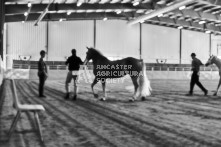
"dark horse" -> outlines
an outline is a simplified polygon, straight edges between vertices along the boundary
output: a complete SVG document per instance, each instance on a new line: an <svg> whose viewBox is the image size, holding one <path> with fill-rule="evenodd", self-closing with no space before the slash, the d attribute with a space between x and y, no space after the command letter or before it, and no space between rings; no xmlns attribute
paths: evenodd
<svg viewBox="0 0 221 147"><path fill-rule="evenodd" d="M147 95L148 97L151 93L151 90L150 83L146 75L146 71L145 64L140 60L130 57L125 58L120 60L111 61L101 53L97 50L93 48L89 48L87 47L88 50L86 54L86 58L84 62L84 66L85 65L91 60L93 61L93 72L95 76L95 78L92 84L91 85L92 91L95 97L98 97L97 93L96 95L93 88L95 84L99 81L101 81L103 90L104 97L100 99L105 101L106 97L106 90L105 92L106 80L108 78L119 78L129 74L132 80L135 89L133 98L129 99L133 101L139 97L141 97L143 101Z"/></svg>

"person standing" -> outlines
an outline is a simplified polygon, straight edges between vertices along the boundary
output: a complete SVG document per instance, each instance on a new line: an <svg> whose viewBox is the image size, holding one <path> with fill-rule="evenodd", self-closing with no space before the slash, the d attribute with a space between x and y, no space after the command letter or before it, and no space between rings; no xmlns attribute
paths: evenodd
<svg viewBox="0 0 221 147"><path fill-rule="evenodd" d="M199 76L200 66L203 65L201 61L200 60L196 58L196 54L194 53L191 54L192 60L192 65L191 63L192 67L192 71L193 71L191 78L190 85L190 90L188 94L186 95L192 95L193 93L193 89L195 84L197 84L202 91L203 91L205 96L208 94L208 90L204 88L202 84L201 84L199 80Z"/></svg>
<svg viewBox="0 0 221 147"><path fill-rule="evenodd" d="M74 83L74 95L73 100L76 100L77 98L77 80L78 74L80 67L81 64L83 64L82 60L81 59L81 58L76 55L76 49L72 49L72 56L68 57L68 58L65 64L68 65L68 69L69 71L67 75L65 84L66 94L65 99L69 99L70 93L69 85L73 77Z"/></svg>
<svg viewBox="0 0 221 147"><path fill-rule="evenodd" d="M39 85L39 97L46 97L44 94L44 85L46 80L48 76L47 67L43 59L45 56L46 52L43 50L40 51L40 56L41 56L38 62L38 69Z"/></svg>

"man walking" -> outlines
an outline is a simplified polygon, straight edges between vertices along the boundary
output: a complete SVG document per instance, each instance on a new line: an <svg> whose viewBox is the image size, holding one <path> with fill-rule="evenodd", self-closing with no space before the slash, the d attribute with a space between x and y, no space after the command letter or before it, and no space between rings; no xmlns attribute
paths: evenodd
<svg viewBox="0 0 221 147"><path fill-rule="evenodd" d="M76 83L78 75L79 69L81 64L83 64L83 63L80 57L76 56L76 50L74 49L72 49L72 56L68 57L68 58L65 64L69 66L68 67L69 72L68 72L65 84L66 94L65 99L68 99L70 94L69 85L73 77L74 81L74 95L73 100L76 100L77 96L77 83Z"/></svg>
<svg viewBox="0 0 221 147"><path fill-rule="evenodd" d="M191 54L192 60L192 70L193 72L191 78L190 86L190 90L188 95L192 95L193 93L193 89L195 84L197 84L202 91L203 91L205 96L207 95L208 91L208 90L204 88L202 84L201 84L199 80L199 76L200 66L203 65L201 61L200 60L196 58L196 54L194 53Z"/></svg>
<svg viewBox="0 0 221 147"><path fill-rule="evenodd" d="M41 56L38 62L38 68L39 84L39 97L46 97L44 94L44 85L46 80L48 76L47 67L43 59L45 56L46 52L43 50L41 50L40 53Z"/></svg>

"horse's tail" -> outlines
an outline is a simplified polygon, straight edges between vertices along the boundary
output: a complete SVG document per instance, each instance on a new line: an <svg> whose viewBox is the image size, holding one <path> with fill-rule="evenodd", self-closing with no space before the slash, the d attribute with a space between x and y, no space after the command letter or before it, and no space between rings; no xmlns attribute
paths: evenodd
<svg viewBox="0 0 221 147"><path fill-rule="evenodd" d="M139 95L142 99L146 97L151 95L151 93L152 89L150 85L150 81L148 79L146 72L146 66L144 62L142 62L142 72L140 72L139 77L139 90L138 88L139 92Z"/></svg>

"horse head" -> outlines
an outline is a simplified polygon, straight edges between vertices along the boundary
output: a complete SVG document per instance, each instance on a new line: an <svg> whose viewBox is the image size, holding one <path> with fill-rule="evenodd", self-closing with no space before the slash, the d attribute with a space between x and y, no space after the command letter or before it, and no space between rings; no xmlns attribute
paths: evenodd
<svg viewBox="0 0 221 147"><path fill-rule="evenodd" d="M212 54L208 60L205 65L208 66L214 63L214 62L216 58L217 57L213 55Z"/></svg>
<svg viewBox="0 0 221 147"><path fill-rule="evenodd" d="M90 60L94 58L94 51L95 49L91 47L85 47L89 50L86 52L86 57L84 63L85 66Z"/></svg>

